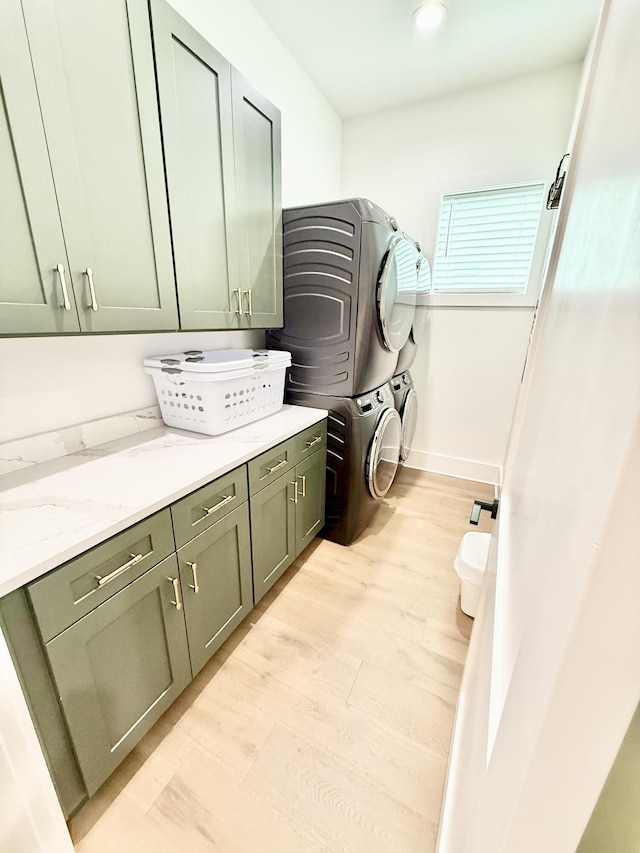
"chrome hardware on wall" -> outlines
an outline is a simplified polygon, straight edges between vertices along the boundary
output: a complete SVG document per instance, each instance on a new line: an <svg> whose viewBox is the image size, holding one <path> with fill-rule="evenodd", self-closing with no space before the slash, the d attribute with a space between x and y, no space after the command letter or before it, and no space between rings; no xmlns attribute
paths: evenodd
<svg viewBox="0 0 640 853"><path fill-rule="evenodd" d="M563 186L566 174L566 170L560 174L562 166L566 158L571 155L567 152L561 159L557 170L554 182L551 185L548 194L546 205L546 209L555 209L559 207Z"/></svg>
<svg viewBox="0 0 640 853"><path fill-rule="evenodd" d="M59 276L60 283L63 295L63 304L64 310L69 311L71 310L71 306L69 298L68 293L65 276L64 267L61 263L56 266L56 270Z"/></svg>
<svg viewBox="0 0 640 853"><path fill-rule="evenodd" d="M87 276L88 281L91 300L88 307L89 307L94 311L99 311L99 306L97 302L95 288L93 278L93 272L91 267L87 267L82 273Z"/></svg>
<svg viewBox="0 0 640 853"><path fill-rule="evenodd" d="M491 513L491 518L496 519L499 505L498 499L493 499L495 500L491 503L479 500L474 500L470 518L470 524L478 525L481 511L485 510Z"/></svg>

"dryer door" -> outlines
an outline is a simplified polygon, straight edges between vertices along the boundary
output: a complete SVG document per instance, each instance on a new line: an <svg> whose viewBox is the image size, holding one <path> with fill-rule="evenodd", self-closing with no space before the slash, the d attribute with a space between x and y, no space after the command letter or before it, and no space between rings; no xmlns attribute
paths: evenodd
<svg viewBox="0 0 640 853"><path fill-rule="evenodd" d="M401 419L395 408L389 408L384 410L376 426L370 445L366 463L366 477L369 490L372 497L379 499L383 498L389 489L394 479L398 464L400 450L401 432Z"/></svg>
<svg viewBox="0 0 640 853"><path fill-rule="evenodd" d="M420 255L417 280L417 294L415 310L415 314L410 337L414 344L419 344L423 339L426 331L429 301L431 286L431 272L429 263L426 257Z"/></svg>
<svg viewBox="0 0 640 853"><path fill-rule="evenodd" d="M401 435L400 460L405 462L412 448L417 424L418 406L418 400L417 395L414 389L410 388L406 394L402 408L401 415L402 430Z"/></svg>
<svg viewBox="0 0 640 853"><path fill-rule="evenodd" d="M392 239L382 261L377 284L377 295L378 317L384 347L393 353L399 351L408 339L414 318L417 284L417 252L415 246L404 235L398 235Z"/></svg>

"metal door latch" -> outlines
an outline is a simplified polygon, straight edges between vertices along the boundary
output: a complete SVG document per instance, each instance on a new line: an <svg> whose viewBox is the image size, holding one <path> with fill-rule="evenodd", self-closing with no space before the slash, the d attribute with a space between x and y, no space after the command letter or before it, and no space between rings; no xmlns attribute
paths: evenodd
<svg viewBox="0 0 640 853"><path fill-rule="evenodd" d="M497 498L491 503L479 500L474 500L470 518L470 524L478 525L481 511L485 510L491 513L491 518L495 519L497 516L499 501Z"/></svg>

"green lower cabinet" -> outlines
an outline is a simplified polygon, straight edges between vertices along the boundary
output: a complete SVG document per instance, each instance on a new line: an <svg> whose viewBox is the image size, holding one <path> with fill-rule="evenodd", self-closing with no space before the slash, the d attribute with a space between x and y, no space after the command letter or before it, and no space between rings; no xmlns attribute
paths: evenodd
<svg viewBox="0 0 640 853"><path fill-rule="evenodd" d="M178 557L192 670L194 677L253 607L253 599L248 505L246 502L179 549Z"/></svg>
<svg viewBox="0 0 640 853"><path fill-rule="evenodd" d="M176 556L171 555L46 644L46 650L80 768L89 796L93 794L190 681L191 675Z"/></svg>
<svg viewBox="0 0 640 853"><path fill-rule="evenodd" d="M252 545L254 601L258 602L292 562L295 558L296 533L295 494L295 474L292 469L251 497L251 539Z"/></svg>
<svg viewBox="0 0 640 853"><path fill-rule="evenodd" d="M325 517L326 467L326 449L322 448L298 464L295 469L298 485L296 511L296 555L300 553L319 532L324 525Z"/></svg>
<svg viewBox="0 0 640 853"><path fill-rule="evenodd" d="M253 561L254 598L257 603L324 525L325 513L326 448L322 447L277 480L251 497L251 530Z"/></svg>

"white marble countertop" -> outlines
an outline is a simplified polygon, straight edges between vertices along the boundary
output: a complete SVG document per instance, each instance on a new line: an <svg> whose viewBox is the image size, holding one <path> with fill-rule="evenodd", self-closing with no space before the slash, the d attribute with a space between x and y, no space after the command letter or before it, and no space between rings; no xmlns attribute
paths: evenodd
<svg viewBox="0 0 640 853"><path fill-rule="evenodd" d="M216 437L161 426L0 477L0 597L10 592L139 521L325 417L325 410L285 405L280 411L263 419Z"/></svg>

